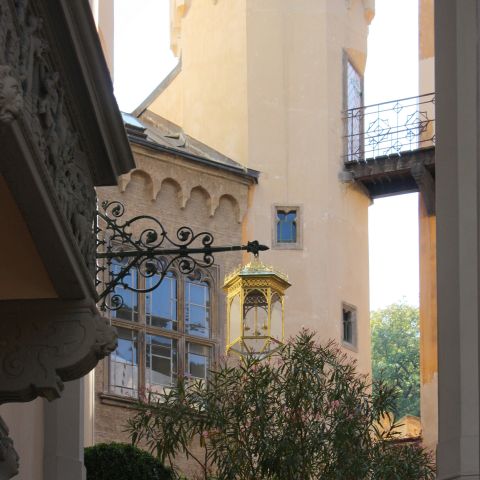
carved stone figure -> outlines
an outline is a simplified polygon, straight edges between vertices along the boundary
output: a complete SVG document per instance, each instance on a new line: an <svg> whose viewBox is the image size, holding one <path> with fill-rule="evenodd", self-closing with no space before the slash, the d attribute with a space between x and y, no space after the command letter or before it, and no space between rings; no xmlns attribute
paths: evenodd
<svg viewBox="0 0 480 480"><path fill-rule="evenodd" d="M19 457L14 448L13 442L9 435L9 431L7 426L0 416L0 478L9 478L18 473L19 463Z"/></svg>
<svg viewBox="0 0 480 480"><path fill-rule="evenodd" d="M15 77L11 67L7 65L0 65L0 121L7 123L13 121L23 107L23 97L21 91L20 84Z"/></svg>

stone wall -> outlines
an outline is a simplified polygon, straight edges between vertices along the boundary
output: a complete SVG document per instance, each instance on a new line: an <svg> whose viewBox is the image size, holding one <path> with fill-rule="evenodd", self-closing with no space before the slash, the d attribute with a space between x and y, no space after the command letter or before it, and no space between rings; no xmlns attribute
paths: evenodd
<svg viewBox="0 0 480 480"><path fill-rule="evenodd" d="M214 245L230 245L242 243L242 230L241 223L246 207L249 185L249 181L219 168L200 165L173 155L156 152L143 147L133 145L137 169L119 178L119 187L98 188L99 205L104 200L117 200L122 202L126 207L125 220L138 215L152 215L159 219L171 237L175 236L177 229L182 226L190 226L196 234L206 230L214 235ZM112 441L129 442L128 434L124 432L127 419L135 412L134 401L108 394L108 359L104 359L95 370L94 443L108 442ZM226 309L222 289L223 277L241 262L243 255L239 252L215 254L215 264L211 269L213 278L212 327L215 356L223 354L225 346ZM185 458L178 461L184 470L189 468Z"/></svg>

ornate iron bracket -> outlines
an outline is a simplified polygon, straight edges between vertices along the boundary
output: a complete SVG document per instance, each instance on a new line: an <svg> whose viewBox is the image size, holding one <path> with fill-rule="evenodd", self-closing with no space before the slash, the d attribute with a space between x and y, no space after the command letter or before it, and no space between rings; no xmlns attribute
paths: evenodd
<svg viewBox="0 0 480 480"><path fill-rule="evenodd" d="M214 261L213 253L244 250L255 255L270 248L255 241L249 242L245 245L221 246L213 246L214 238L210 232L194 233L190 227L184 226L178 229L174 239L170 238L158 219L148 215L139 215L123 222L121 221L126 209L120 201L104 201L101 206L101 210L97 211L95 228L96 240L96 285L101 310L117 310L124 304L123 297L114 290L118 287L140 293L147 293L156 289L174 264L182 274L190 274L198 267L207 268L213 265ZM127 278L134 268L140 276L149 280L144 286L128 284Z"/></svg>

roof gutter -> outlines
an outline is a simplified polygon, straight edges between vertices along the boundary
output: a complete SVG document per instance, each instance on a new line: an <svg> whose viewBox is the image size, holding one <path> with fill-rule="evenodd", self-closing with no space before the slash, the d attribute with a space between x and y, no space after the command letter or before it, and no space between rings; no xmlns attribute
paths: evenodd
<svg viewBox="0 0 480 480"><path fill-rule="evenodd" d="M135 144L143 146L160 152L173 154L198 163L230 172L252 181L256 184L258 184L258 179L260 175L259 171L245 167L246 168L239 168L213 161L209 159L173 148L164 146L133 135L128 135L129 141Z"/></svg>

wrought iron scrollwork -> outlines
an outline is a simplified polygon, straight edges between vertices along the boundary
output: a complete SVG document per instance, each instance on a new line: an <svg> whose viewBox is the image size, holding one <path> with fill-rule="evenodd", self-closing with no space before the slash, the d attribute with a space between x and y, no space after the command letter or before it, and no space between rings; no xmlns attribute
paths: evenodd
<svg viewBox="0 0 480 480"><path fill-rule="evenodd" d="M96 216L96 285L101 310L116 310L122 307L124 300L118 289L128 290L140 293L147 293L157 288L174 265L182 274L189 275L198 268L208 268L214 264L214 253L245 250L256 255L261 251L269 250L267 246L262 245L257 241L249 242L245 245L223 246L215 247L213 234L205 231L196 233L188 226L178 228L174 237L170 237L159 220L149 215L136 216L124 221L125 207L120 201L104 201ZM150 280L143 282L131 282L132 271L136 271L138 276Z"/></svg>
<svg viewBox="0 0 480 480"><path fill-rule="evenodd" d="M364 106L347 110L344 118L345 130L345 144L344 163L350 163L361 162L381 156L396 155L400 156L404 152L423 147L429 147L435 144L435 93L417 96L374 105Z"/></svg>

